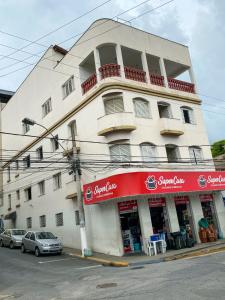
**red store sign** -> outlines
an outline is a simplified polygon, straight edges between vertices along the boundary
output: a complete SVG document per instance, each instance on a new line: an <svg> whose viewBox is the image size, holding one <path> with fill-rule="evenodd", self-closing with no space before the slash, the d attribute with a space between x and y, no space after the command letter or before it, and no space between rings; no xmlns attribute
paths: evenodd
<svg viewBox="0 0 225 300"><path fill-rule="evenodd" d="M213 195L211 194L201 194L200 196L199 194L200 201L203 202L208 202L213 200Z"/></svg>
<svg viewBox="0 0 225 300"><path fill-rule="evenodd" d="M188 204L189 202L189 197L185 195L183 196L176 196L174 197L175 203L176 205L183 204Z"/></svg>
<svg viewBox="0 0 225 300"><path fill-rule="evenodd" d="M84 185L84 203L87 205L97 203L108 200L117 198L141 195L152 195L185 192L193 192L225 190L225 171L221 172L136 172L120 174L116 175Z"/></svg>
<svg viewBox="0 0 225 300"><path fill-rule="evenodd" d="M128 212L137 211L137 201L135 200L131 200L129 201L119 202L118 205L119 212L122 213Z"/></svg>

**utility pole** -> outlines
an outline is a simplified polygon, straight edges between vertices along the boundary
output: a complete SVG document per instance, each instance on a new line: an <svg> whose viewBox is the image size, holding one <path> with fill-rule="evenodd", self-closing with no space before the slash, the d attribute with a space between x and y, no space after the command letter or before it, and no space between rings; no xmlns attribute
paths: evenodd
<svg viewBox="0 0 225 300"><path fill-rule="evenodd" d="M73 152L72 157L70 154L54 136L51 132L50 134L55 142L56 141L64 151L71 165L71 168L74 174L76 182L77 199L79 215L80 230L81 246L82 256L89 256L92 254L90 249L88 249L87 237L85 223L85 217L83 203L83 198L81 186L81 173L80 162L79 153L77 149L76 138L76 134L74 129L72 126L71 130L72 140L72 148ZM24 118L21 123L27 124L32 126L37 125L43 128L47 131L49 130L46 127L41 124L40 124L35 121L28 118Z"/></svg>

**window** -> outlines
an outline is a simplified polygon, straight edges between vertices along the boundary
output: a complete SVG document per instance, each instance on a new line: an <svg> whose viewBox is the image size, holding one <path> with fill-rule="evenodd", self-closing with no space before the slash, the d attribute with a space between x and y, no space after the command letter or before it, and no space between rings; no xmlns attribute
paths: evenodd
<svg viewBox="0 0 225 300"><path fill-rule="evenodd" d="M75 223L76 225L80 225L80 221L79 210L76 210L75 213Z"/></svg>
<svg viewBox="0 0 225 300"><path fill-rule="evenodd" d="M32 219L33 218L29 217L26 219L27 227L28 228L32 228ZM29 238L28 236L27 238Z"/></svg>
<svg viewBox="0 0 225 300"><path fill-rule="evenodd" d="M181 107L182 116L184 123L194 124L193 109L192 109L188 107Z"/></svg>
<svg viewBox="0 0 225 300"><path fill-rule="evenodd" d="M20 190L17 190L16 193L16 199L19 200L20 200Z"/></svg>
<svg viewBox="0 0 225 300"><path fill-rule="evenodd" d="M124 108L123 99L121 95L122 94L116 94L113 96L106 96L108 97L104 99L105 113L108 114L116 113L120 112L124 112Z"/></svg>
<svg viewBox="0 0 225 300"><path fill-rule="evenodd" d="M141 150L142 158L144 162L152 162L156 161L156 146L150 143L142 143L140 146Z"/></svg>
<svg viewBox="0 0 225 300"><path fill-rule="evenodd" d="M56 217L56 226L63 226L63 213L59 213L55 215Z"/></svg>
<svg viewBox="0 0 225 300"><path fill-rule="evenodd" d="M10 182L11 180L11 170L9 165L7 168L7 175L8 177L7 181Z"/></svg>
<svg viewBox="0 0 225 300"><path fill-rule="evenodd" d="M171 144L167 145L166 146L166 151L169 164L170 163L177 162L179 160L180 156L178 146L174 145L169 145Z"/></svg>
<svg viewBox="0 0 225 300"><path fill-rule="evenodd" d="M29 168L31 164L30 159L30 155L27 156L23 158L23 162L24 168Z"/></svg>
<svg viewBox="0 0 225 300"><path fill-rule="evenodd" d="M58 174L53 175L53 189L56 190L61 188L61 173L56 173Z"/></svg>
<svg viewBox="0 0 225 300"><path fill-rule="evenodd" d="M19 161L17 159L15 162L15 169L18 170L19 170Z"/></svg>
<svg viewBox="0 0 225 300"><path fill-rule="evenodd" d="M49 98L42 106L42 116L43 118L52 111L52 109L51 98Z"/></svg>
<svg viewBox="0 0 225 300"><path fill-rule="evenodd" d="M26 201L28 201L32 199L32 192L31 187L29 187L24 190L25 194Z"/></svg>
<svg viewBox="0 0 225 300"><path fill-rule="evenodd" d="M72 145L75 146L76 146L76 144L75 140L77 135L77 131L76 120L71 121L68 125L68 127L69 133L68 138L72 140Z"/></svg>
<svg viewBox="0 0 225 300"><path fill-rule="evenodd" d="M203 157L202 150L200 147L196 146L191 146L190 148L189 146L189 151L191 162L191 163L195 164L199 163L203 161Z"/></svg>
<svg viewBox="0 0 225 300"><path fill-rule="evenodd" d="M38 160L42 160L43 158L43 148L41 145L40 147L36 149L37 158Z"/></svg>
<svg viewBox="0 0 225 300"><path fill-rule="evenodd" d="M110 156L112 161L119 161L123 162L124 161L126 162L131 160L130 145L128 144L116 144L111 146L110 147Z"/></svg>
<svg viewBox="0 0 225 300"><path fill-rule="evenodd" d="M32 232L30 236L30 240L36 241L35 240L35 234L33 233Z"/></svg>
<svg viewBox="0 0 225 300"><path fill-rule="evenodd" d="M136 117L143 118L150 118L150 114L149 105L148 101L141 99L134 99L134 108Z"/></svg>
<svg viewBox="0 0 225 300"><path fill-rule="evenodd" d="M11 209L12 207L11 198L11 194L9 194L8 197L8 209Z"/></svg>
<svg viewBox="0 0 225 300"><path fill-rule="evenodd" d="M71 78L64 83L62 87L63 91L63 96L65 99L68 95L72 93L75 88L74 85L74 77L72 76Z"/></svg>
<svg viewBox="0 0 225 300"><path fill-rule="evenodd" d="M25 123L22 124L23 129L23 133L26 134L30 129L30 125Z"/></svg>
<svg viewBox="0 0 225 300"><path fill-rule="evenodd" d="M158 109L160 118L172 118L171 110L170 108L170 104L163 102L159 102L158 105Z"/></svg>
<svg viewBox="0 0 225 300"><path fill-rule="evenodd" d="M39 217L40 227L46 227L46 215L43 215Z"/></svg>
<svg viewBox="0 0 225 300"><path fill-rule="evenodd" d="M42 181L38 183L39 192L39 196L41 196L45 194L45 181Z"/></svg>
<svg viewBox="0 0 225 300"><path fill-rule="evenodd" d="M53 151L55 151L59 148L58 135L55 135L54 138L51 138L52 148Z"/></svg>

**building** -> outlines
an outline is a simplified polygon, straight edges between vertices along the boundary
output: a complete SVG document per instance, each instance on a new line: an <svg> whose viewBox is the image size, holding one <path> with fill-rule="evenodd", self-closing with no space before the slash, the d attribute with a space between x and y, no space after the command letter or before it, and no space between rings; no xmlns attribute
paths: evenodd
<svg viewBox="0 0 225 300"><path fill-rule="evenodd" d="M166 227L171 232L179 231L181 226L189 225L198 241L198 221L206 211L219 230L225 234L225 211L220 190L225 186L225 173L215 171L210 149L208 140L201 112L201 101L198 96L188 47L106 18L93 23L69 51L57 46L50 47L16 92L2 113L2 130L19 135L3 135L3 149L16 149L15 155L4 166L4 203L1 209L1 215L8 216L7 226L49 230L62 238L65 245L80 248L79 217L74 176L70 171L65 153L70 153L74 142L79 151L84 193L86 225L89 245L93 250L114 255L122 255L128 251L140 250L141 244L150 234ZM35 126L22 125L22 119L29 117L46 128ZM67 151L61 149L57 139ZM188 78L185 82L180 78Z"/></svg>

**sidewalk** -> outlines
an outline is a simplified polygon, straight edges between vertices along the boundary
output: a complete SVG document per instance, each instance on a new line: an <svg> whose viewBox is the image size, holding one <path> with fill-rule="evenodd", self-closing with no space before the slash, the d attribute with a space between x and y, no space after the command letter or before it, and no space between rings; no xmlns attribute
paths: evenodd
<svg viewBox="0 0 225 300"><path fill-rule="evenodd" d="M103 265L108 266L123 267L146 264L151 264L169 261L190 257L205 255L211 253L225 251L225 239L210 243L198 244L192 248L186 248L178 250L168 250L165 254L161 254L154 256L148 256L144 254L133 254L121 257L103 254L95 252L94 251L93 256L89 257L82 257L80 250L66 247L64 248L64 252L72 256L75 256L84 259L97 262Z"/></svg>

